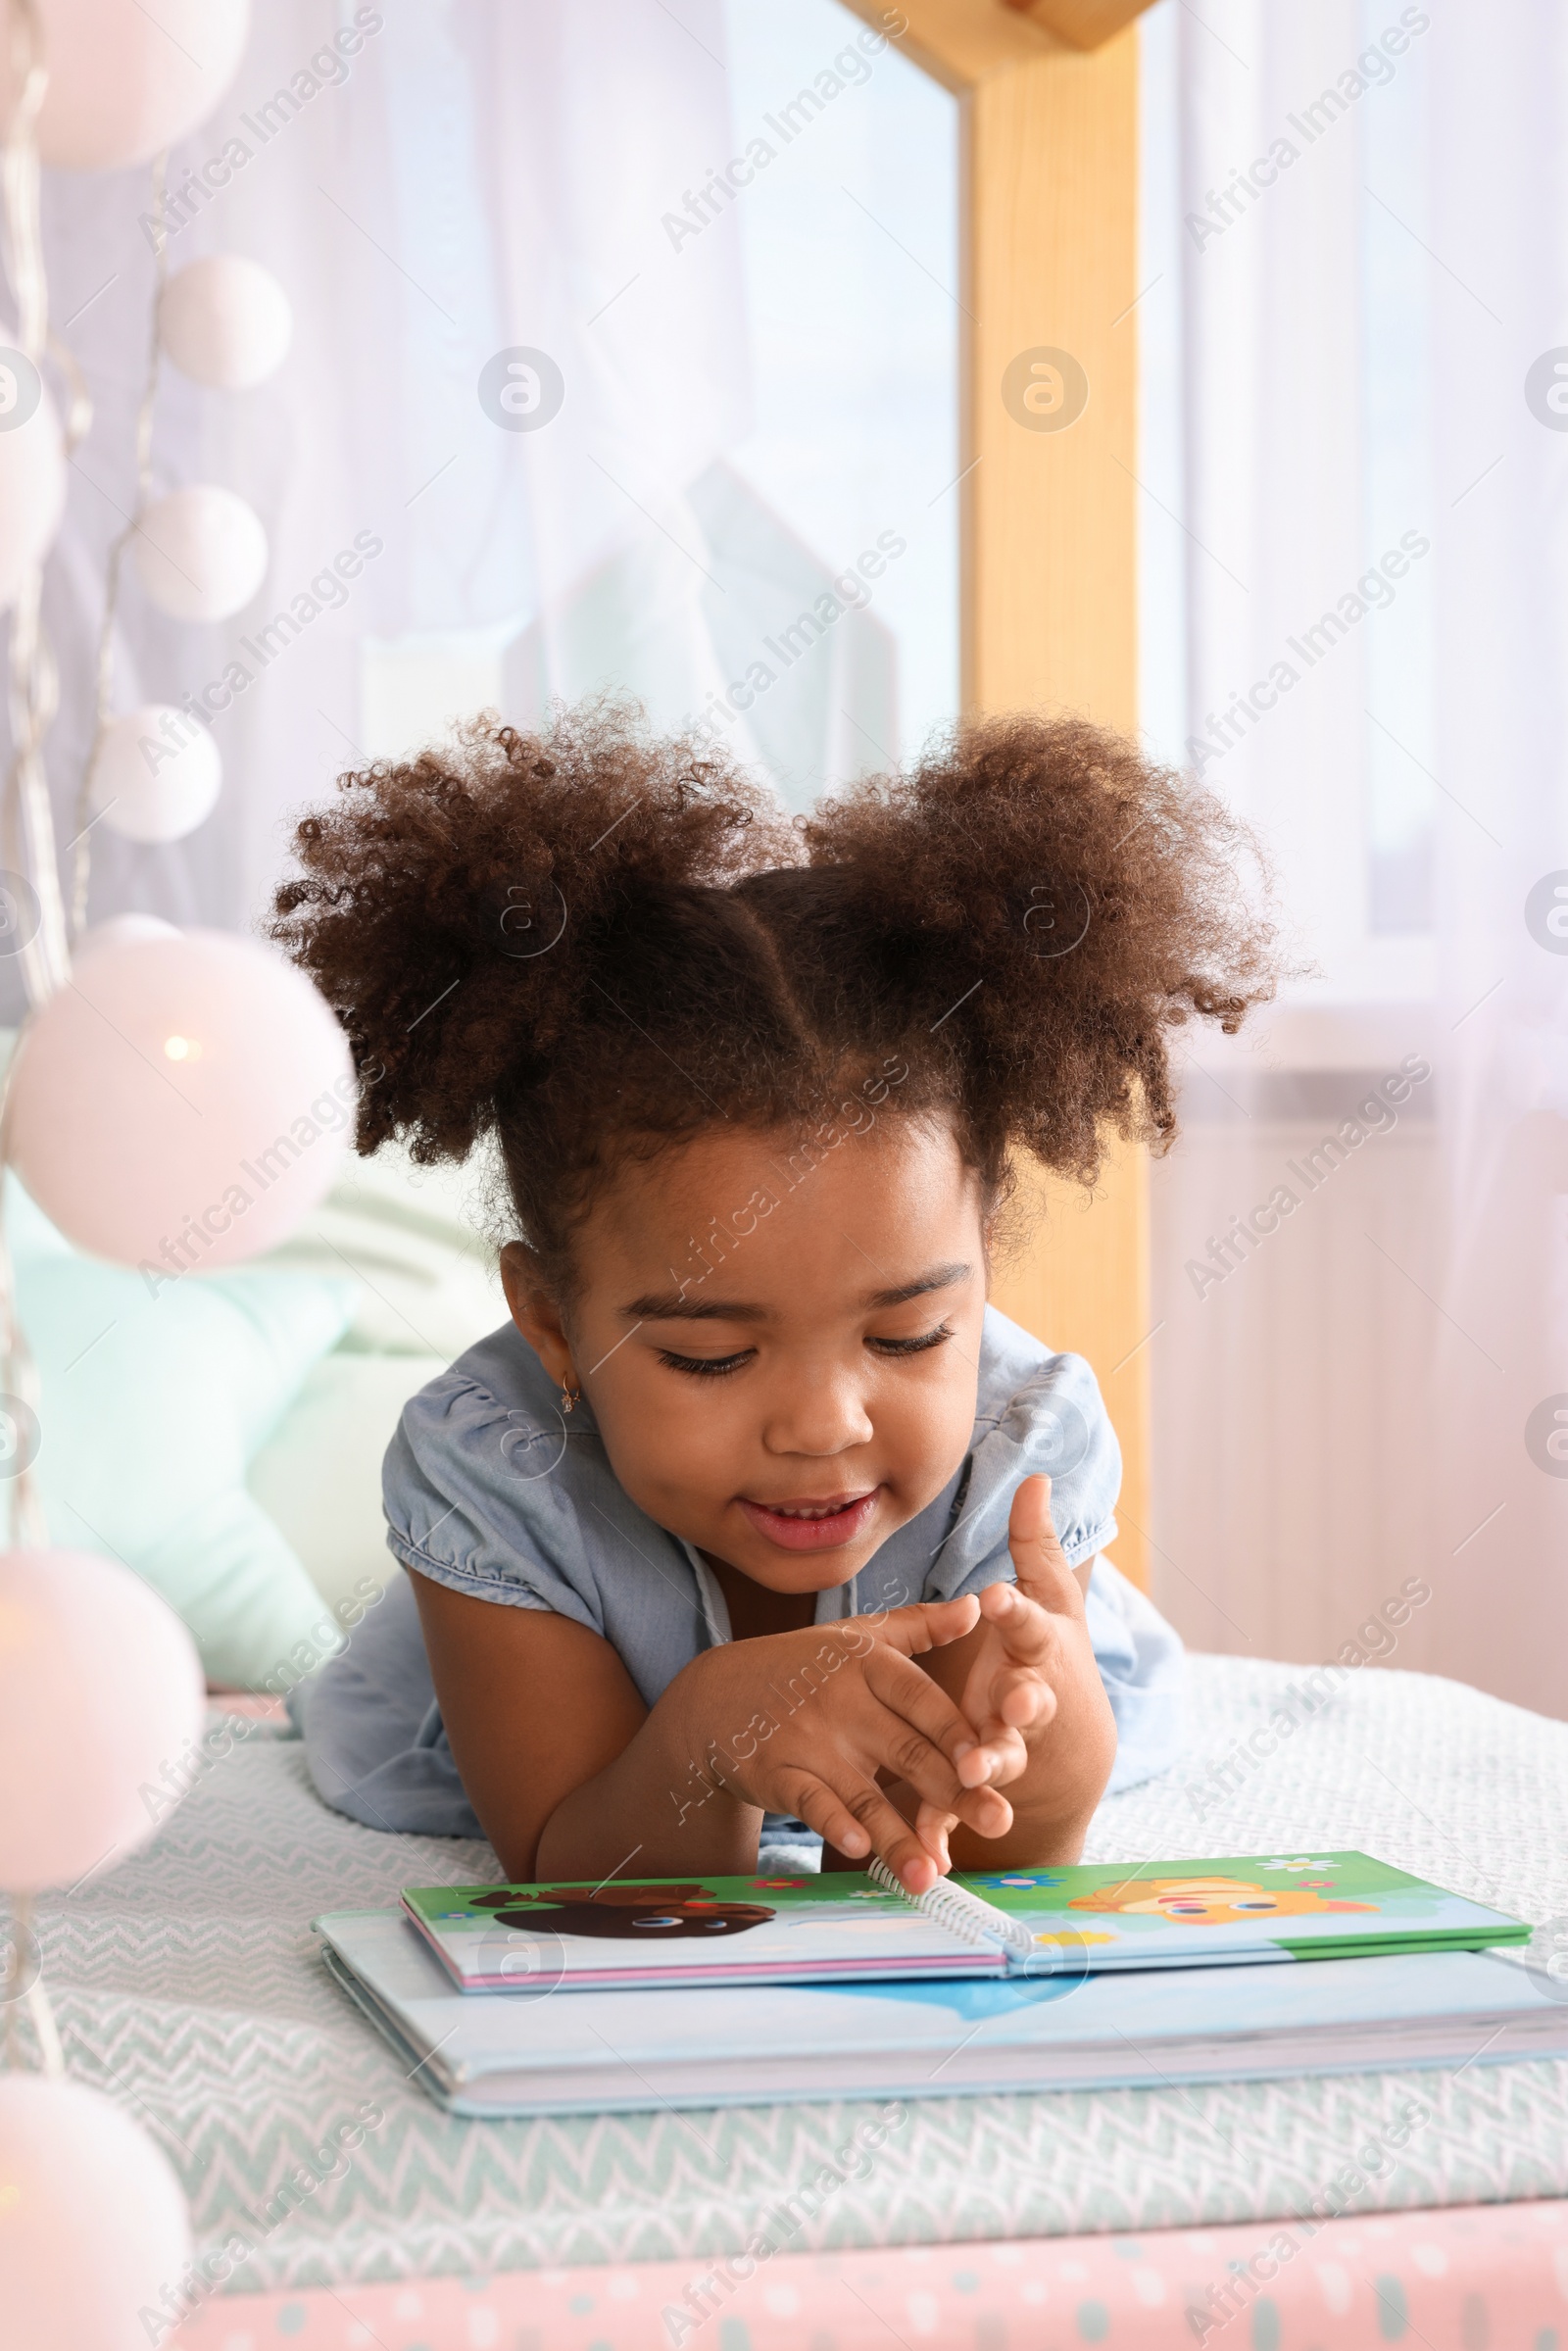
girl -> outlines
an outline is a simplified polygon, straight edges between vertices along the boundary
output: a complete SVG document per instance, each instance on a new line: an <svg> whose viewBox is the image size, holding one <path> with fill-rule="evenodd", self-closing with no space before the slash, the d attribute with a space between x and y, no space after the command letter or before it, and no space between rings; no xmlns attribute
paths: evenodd
<svg viewBox="0 0 1568 2351"><path fill-rule="evenodd" d="M1244 904L1233 863L1246 836L1218 804L1086 723L1017 717L971 724L907 776L861 784L797 824L709 750L650 739L612 708L564 715L542 739L483 720L445 753L342 778L343 802L303 821L274 930L345 1021L361 1075L360 1151L400 1134L423 1163L495 1146L512 1232L500 1257L511 1321L410 1402L386 1460L389 1543L408 1574L297 1703L315 1782L328 1802L375 1827L489 1837L510 1880L748 1874L781 1822L817 1834L829 1867L880 1854L916 1894L946 1869L1072 1861L1102 1793L1165 1767L1176 1748L1180 1643L1099 1552L1113 1538L1120 1456L1088 1364L1052 1351L985 1304L1020 1158L1091 1183L1107 1130L1163 1148L1175 1132L1168 1034L1196 1012L1231 1030L1271 989L1268 932Z"/></svg>

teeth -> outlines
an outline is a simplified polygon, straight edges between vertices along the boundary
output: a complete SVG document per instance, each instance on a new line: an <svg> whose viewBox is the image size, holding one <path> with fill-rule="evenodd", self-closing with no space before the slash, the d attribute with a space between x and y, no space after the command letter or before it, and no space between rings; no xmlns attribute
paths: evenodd
<svg viewBox="0 0 1568 2351"><path fill-rule="evenodd" d="M773 1506L774 1514L793 1519L815 1520L840 1513L851 1505L845 1503L816 1507L803 1507Z"/></svg>

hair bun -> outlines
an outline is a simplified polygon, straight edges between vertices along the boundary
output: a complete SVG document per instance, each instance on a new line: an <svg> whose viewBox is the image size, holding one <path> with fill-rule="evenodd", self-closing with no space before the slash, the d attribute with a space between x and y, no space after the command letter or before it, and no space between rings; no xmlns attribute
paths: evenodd
<svg viewBox="0 0 1568 2351"><path fill-rule="evenodd" d="M904 777L873 779L823 805L805 829L811 860L854 875L846 916L879 959L880 985L904 995L908 1030L964 1066L963 1090L982 1132L1022 1142L1055 1169L1093 1180L1106 1124L1158 1145L1175 1131L1168 1032L1199 1014L1231 1031L1275 988L1273 927L1248 888L1248 870L1266 880L1250 831L1213 794L1148 759L1133 743L1081 720L1020 714L967 722Z"/></svg>
<svg viewBox="0 0 1568 2351"><path fill-rule="evenodd" d="M405 1135L416 1158L463 1157L482 1134L497 1133L517 1216L554 1277L570 1278L570 1225L607 1166L724 1120L769 1129L819 1121L872 1072L900 1067L897 1103L945 1115L993 1198L1020 1147L1055 1170L1092 1182L1108 1130L1162 1147L1176 1129L1170 1033L1196 1016L1232 1028L1274 989L1273 931L1245 885L1251 836L1216 797L1144 758L1135 745L1077 720L1013 716L965 724L905 775L870 780L823 804L809 822L791 824L770 797L688 740L653 740L624 706L605 702L559 714L541 736L481 719L445 750L345 775L337 803L298 826L299 873L279 889L273 933L317 981L348 1030L362 1081L358 1148Z"/></svg>
<svg viewBox="0 0 1568 2351"><path fill-rule="evenodd" d="M725 762L683 740L655 741L629 707L607 701L557 713L543 736L525 735L489 714L459 730L450 749L427 751L410 762L380 761L338 778L339 802L303 819L294 838L300 872L278 890L271 933L312 975L348 1029L363 1085L356 1143L364 1152L402 1133L417 1158L463 1157L494 1117L497 1090L527 1063L548 1058L573 1026L609 935L639 900L662 887L721 886L757 860L792 855L792 835L771 800Z"/></svg>

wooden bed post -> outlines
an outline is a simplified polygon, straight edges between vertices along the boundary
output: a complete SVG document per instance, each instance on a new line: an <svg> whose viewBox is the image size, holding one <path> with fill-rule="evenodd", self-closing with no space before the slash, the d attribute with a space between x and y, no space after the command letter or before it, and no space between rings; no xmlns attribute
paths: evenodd
<svg viewBox="0 0 1568 2351"><path fill-rule="evenodd" d="M1137 725L1136 582L1137 16L1148 0L901 0L899 47L960 98L963 307L960 414L962 693L965 709L1064 708L1126 731ZM1147 1582L1150 1307L1148 1168L1143 1152L1121 1152L1090 1206L1070 1187L1049 1185L1050 1220L1025 1256L999 1269L995 1302L1033 1332L1091 1359L1126 1456L1118 1564L1141 1585ZM883 0L848 0L869 24L890 21Z"/></svg>

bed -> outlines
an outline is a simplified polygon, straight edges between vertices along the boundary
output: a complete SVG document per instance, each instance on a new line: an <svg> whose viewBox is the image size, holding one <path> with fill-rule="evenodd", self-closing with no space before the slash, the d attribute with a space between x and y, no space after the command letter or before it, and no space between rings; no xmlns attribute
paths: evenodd
<svg viewBox="0 0 1568 2351"><path fill-rule="evenodd" d="M220 1702L203 1769L149 1849L46 1908L44 1958L73 2075L126 2102L166 2147L190 2196L200 2257L221 2272L238 2233L252 2246L217 2282L170 2303L148 2337L189 2351L254 2351L274 2340L410 2351L591 2351L687 2339L697 2329L718 2351L940 2340L995 2351L1046 2341L1193 2342L1190 2299L1259 2350L1329 2340L1554 2348L1568 2337L1568 2063L1540 2062L1144 2091L939 2098L914 2104L862 2179L828 2196L774 2258L744 2278L711 2265L742 2248L760 2212L813 2173L870 2110L850 2103L470 2124L441 2114L326 1976L310 1922L320 1910L390 1903L400 1884L495 1872L486 1847L368 1832L321 1805L285 1725ZM1538 1922L1568 1917L1568 1729L1447 1681L1363 1668L1315 1707L1302 1707L1303 1668L1196 1658L1188 1760L1168 1778L1105 1801L1095 1823L1090 1858L1362 1847ZM1430 2118L1371 2164L1348 2217L1307 2234L1290 2225L1414 2096Z"/></svg>

